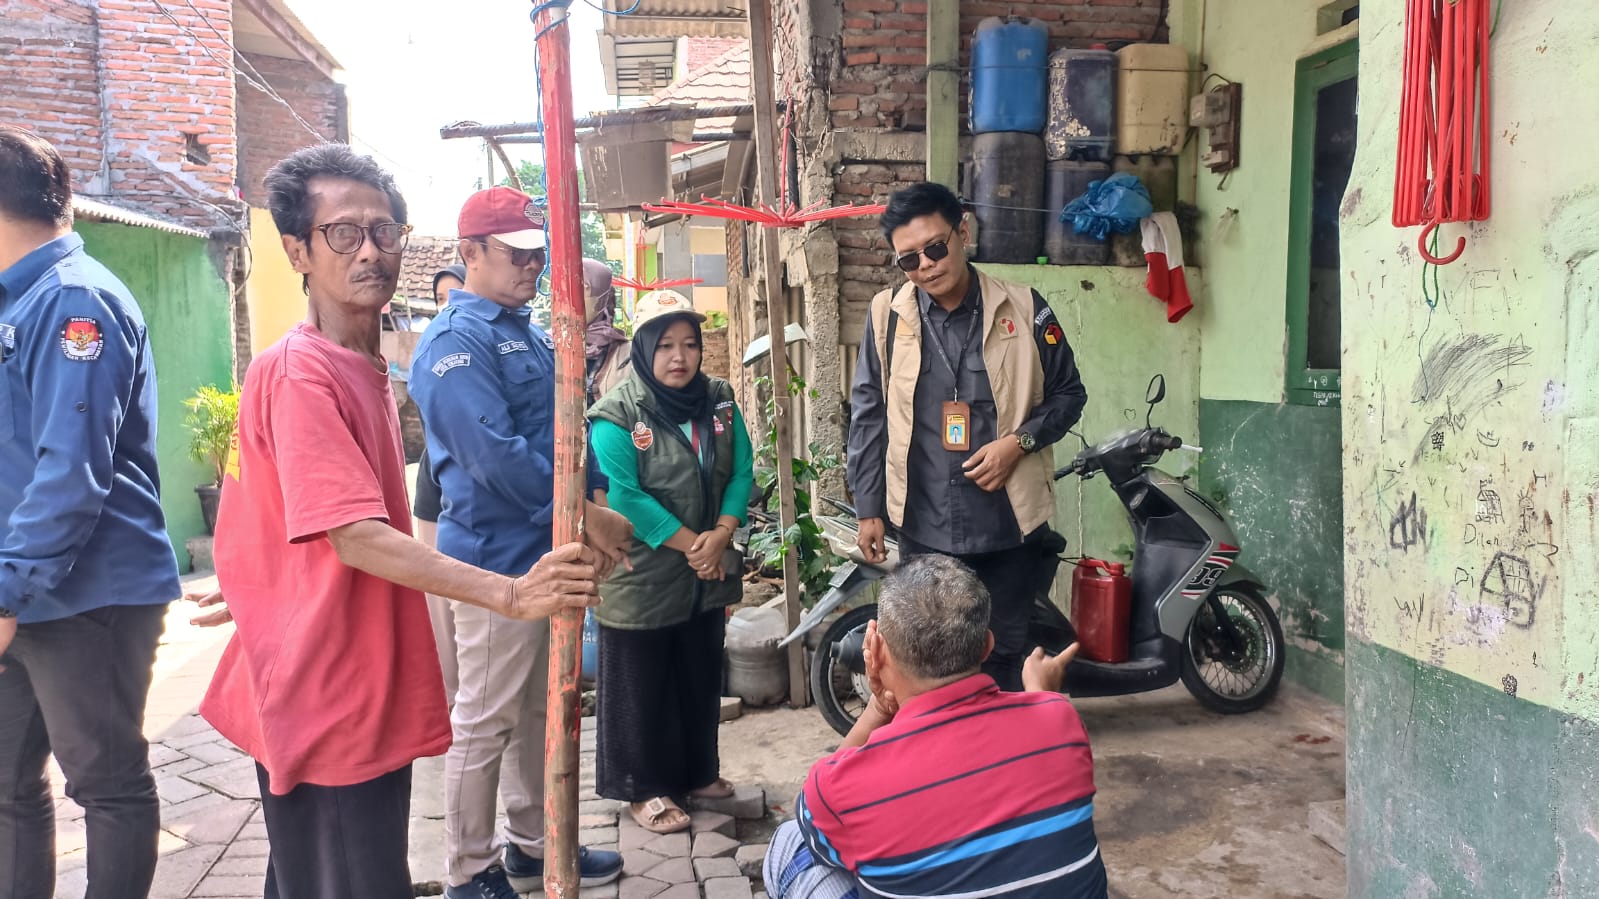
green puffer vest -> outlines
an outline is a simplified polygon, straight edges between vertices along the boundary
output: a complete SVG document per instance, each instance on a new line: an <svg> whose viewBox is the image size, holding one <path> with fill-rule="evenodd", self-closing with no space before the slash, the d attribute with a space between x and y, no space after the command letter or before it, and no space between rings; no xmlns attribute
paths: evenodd
<svg viewBox="0 0 1599 899"><path fill-rule="evenodd" d="M724 426L703 449L710 457L709 467L697 465L690 442L679 425L668 420L656 409L653 395L643 383L631 375L609 392L588 412L589 419L609 421L634 435L638 480L643 490L692 531L700 532L714 528L733 466L733 390L727 382L710 377L710 392L716 407L715 417ZM600 588L602 603L594 610L596 619L607 627L630 630L661 628L683 623L698 613L735 604L742 596L742 572L735 572L721 581L700 580L681 551L662 546L655 550L635 538L629 555L633 571L620 566Z"/></svg>

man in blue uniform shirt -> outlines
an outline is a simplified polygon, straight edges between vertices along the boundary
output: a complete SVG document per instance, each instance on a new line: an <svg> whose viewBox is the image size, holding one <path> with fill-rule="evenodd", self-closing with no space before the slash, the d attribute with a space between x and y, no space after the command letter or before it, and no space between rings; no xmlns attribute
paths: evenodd
<svg viewBox="0 0 1599 899"><path fill-rule="evenodd" d="M150 888L157 857L159 808L141 725L167 603L180 595L176 562L165 532L156 462L156 381L144 319L128 288L84 251L82 239L72 232L70 178L61 156L44 140L18 128L0 125L0 473L0 727L0 899L52 896L54 889L54 820L46 766L53 751L67 780L66 794L84 808L87 837L87 897L144 897Z"/></svg>
<svg viewBox="0 0 1599 899"><path fill-rule="evenodd" d="M546 263L542 213L528 195L508 187L496 187L470 196L459 215L459 251L466 269L465 288L452 290L446 307L425 332L414 355L409 386L424 421L428 454L445 502L438 523L437 549L449 556L494 571L525 571L550 548L553 504L555 363L551 337L531 322L529 306ZM542 876L543 800L548 621L514 621L481 609L455 604L455 633L459 682L452 712L454 741L446 757L446 859L449 899L513 899L513 892L537 890ZM582 886L609 883L621 875L622 861L617 853L583 850L579 856ZM632 530L614 512L590 505L586 524L590 534L610 519L629 540ZM502 847L494 832L496 791L504 796L507 826ZM509 784L500 784L501 763L517 772ZM590 487L603 487L602 478L590 460Z"/></svg>

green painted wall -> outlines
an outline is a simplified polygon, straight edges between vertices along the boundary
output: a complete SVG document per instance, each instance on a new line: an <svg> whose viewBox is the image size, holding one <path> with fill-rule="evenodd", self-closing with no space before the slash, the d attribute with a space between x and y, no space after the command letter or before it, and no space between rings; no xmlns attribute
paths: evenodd
<svg viewBox="0 0 1599 899"><path fill-rule="evenodd" d="M207 469L189 459L183 400L203 384L229 385L231 377L231 341L228 287L208 257L208 242L191 237L109 223L79 222L74 229L83 236L87 250L124 281L136 297L147 322L157 375L158 393L158 459L162 484L162 504L175 553L184 571L189 568L185 540L205 533L194 486L212 481Z"/></svg>
<svg viewBox="0 0 1599 899"><path fill-rule="evenodd" d="M1199 409L1202 492L1219 497L1244 546L1241 561L1265 581L1277 603L1290 644L1285 675L1331 699L1343 698L1343 608L1340 425L1338 409L1284 405L1287 328L1288 229L1295 72L1298 61L1339 38L1317 36L1317 10L1326 0L1188 0L1174 5L1176 33L1192 46L1198 31L1205 71L1244 84L1240 165L1227 179L1201 170L1194 194L1202 213L1200 254L1205 266Z"/></svg>
<svg viewBox="0 0 1599 899"><path fill-rule="evenodd" d="M1599 82L1599 6L1550 0L1506 3L1492 43L1492 215L1483 224L1443 226L1442 246L1467 238L1461 260L1432 273L1415 250L1421 229L1391 226L1404 35L1402 0L1369 0L1361 4L1360 145L1340 221L1345 264L1343 398L1346 621L1350 648L1349 879L1352 895L1592 896L1599 887L1599 792L1593 788L1599 753L1599 513L1599 174L1581 149L1599 140L1599 117L1572 104L1581 86ZM1436 309L1425 299L1435 273Z"/></svg>
<svg viewBox="0 0 1599 899"><path fill-rule="evenodd" d="M1599 724L1515 697L1366 640L1352 639L1348 649L1348 895L1354 897L1562 897L1574 899L1599 895L1599 840L1595 839L1593 784L1599 781Z"/></svg>
<svg viewBox="0 0 1599 899"><path fill-rule="evenodd" d="M979 265L989 274L1036 288L1051 305L1069 338L1089 397L1078 431L1093 444L1120 430L1144 426L1146 384L1154 373L1165 374L1168 395L1151 420L1192 443L1198 431L1199 327L1204 318L1202 303L1178 324L1167 324L1164 305L1146 293L1144 268ZM1132 544L1125 510L1102 478L1087 482L1071 477L1057 483L1057 514L1053 525L1069 540L1068 553L1115 559ZM1197 470L1197 461L1190 453L1178 452L1167 455L1161 467L1177 476ZM1055 446L1055 466L1066 465L1082 445L1070 436ZM1197 270L1188 270L1189 285L1197 298L1203 294L1203 279ZM1057 589L1059 599L1070 594ZM1071 573L1063 567L1062 580Z"/></svg>
<svg viewBox="0 0 1599 899"><path fill-rule="evenodd" d="M1344 701L1344 627L1342 511L1342 465L1338 408L1201 399L1199 405L1200 432L1206 452L1201 457L1201 493L1214 498L1232 523L1243 549L1239 560L1266 583L1275 599L1291 649L1286 658L1286 676L1337 702Z"/></svg>

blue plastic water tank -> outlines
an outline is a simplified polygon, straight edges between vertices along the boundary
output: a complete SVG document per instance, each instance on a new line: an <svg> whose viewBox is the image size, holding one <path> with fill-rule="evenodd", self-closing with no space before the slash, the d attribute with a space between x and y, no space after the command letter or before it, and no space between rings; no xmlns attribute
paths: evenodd
<svg viewBox="0 0 1599 899"><path fill-rule="evenodd" d="M972 54L972 83L970 101L971 130L975 134L991 132L1015 132L1040 133L1045 126L1048 83L1048 52L1049 30L1045 23L1037 19L988 17L982 20L975 30Z"/></svg>

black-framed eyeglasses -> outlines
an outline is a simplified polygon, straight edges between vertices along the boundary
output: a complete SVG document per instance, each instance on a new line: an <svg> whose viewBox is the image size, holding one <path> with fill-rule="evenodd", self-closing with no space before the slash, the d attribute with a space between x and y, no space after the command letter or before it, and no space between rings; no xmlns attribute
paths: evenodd
<svg viewBox="0 0 1599 899"><path fill-rule="evenodd" d="M372 226L366 226L354 223L331 223L318 226L311 229L322 233L330 249L336 253L346 255L355 253L363 246L369 232L377 249L385 254L398 255L406 249L412 228L410 224L389 222Z"/></svg>
<svg viewBox="0 0 1599 899"><path fill-rule="evenodd" d="M952 227L946 238L930 243L920 250L907 253L896 258L896 265L903 271L908 273L917 270L921 263L921 258L924 254L928 260L936 263L947 257L949 253L948 242L955 236L956 229Z"/></svg>
<svg viewBox="0 0 1599 899"><path fill-rule="evenodd" d="M507 254L513 266L518 267L525 267L535 261L542 265L546 262L546 248L535 248L525 249L490 243L486 240L474 240L484 247L501 250Z"/></svg>

